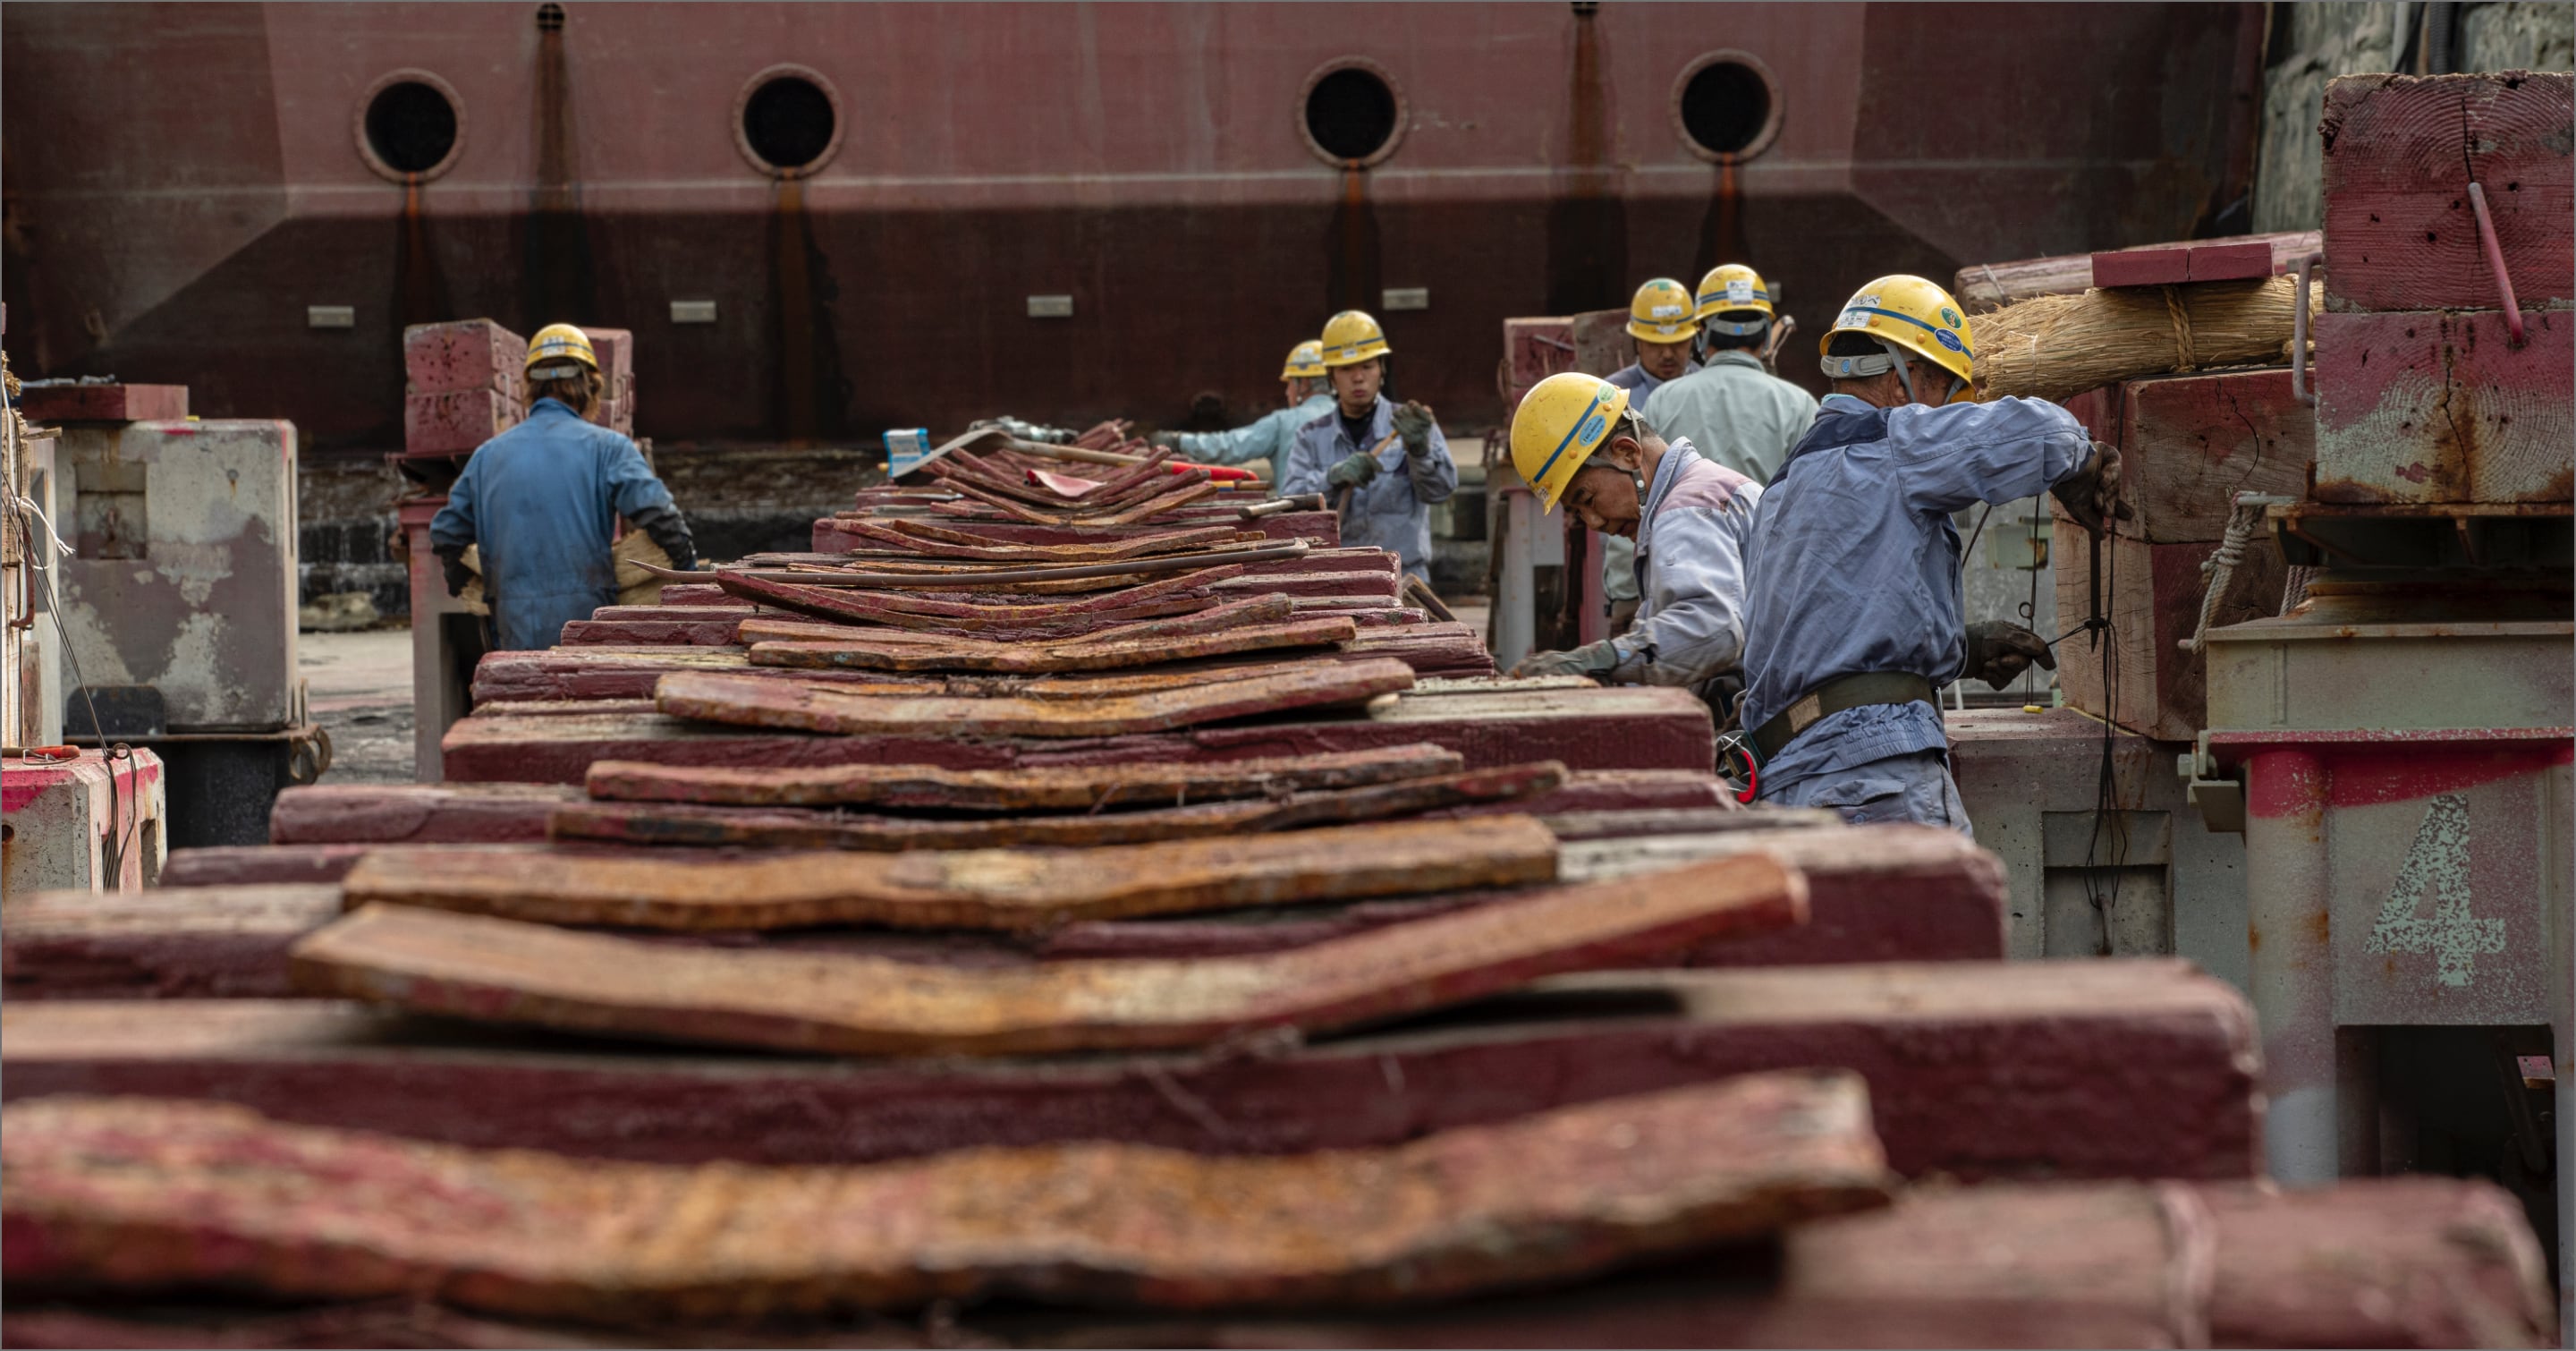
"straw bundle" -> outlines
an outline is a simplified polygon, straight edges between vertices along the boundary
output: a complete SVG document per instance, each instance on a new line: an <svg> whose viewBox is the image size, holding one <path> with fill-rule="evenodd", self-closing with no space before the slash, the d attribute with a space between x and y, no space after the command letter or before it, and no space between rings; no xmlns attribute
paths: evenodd
<svg viewBox="0 0 2576 1351"><path fill-rule="evenodd" d="M2084 291L2081 295L2042 296L2007 306L1974 319L1975 373L1980 399L2014 395L2060 400L2119 380L2219 365L2279 362L2293 332L2295 281L2286 277ZM2311 314L2316 312L2322 288L2311 288Z"/></svg>

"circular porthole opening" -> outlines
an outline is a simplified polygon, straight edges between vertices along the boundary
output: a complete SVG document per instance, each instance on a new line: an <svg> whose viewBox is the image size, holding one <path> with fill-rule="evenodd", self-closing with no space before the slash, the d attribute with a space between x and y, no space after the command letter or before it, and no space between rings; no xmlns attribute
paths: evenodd
<svg viewBox="0 0 2576 1351"><path fill-rule="evenodd" d="M444 167L456 151L462 123L452 96L444 89L421 78L394 78L377 89L365 104L362 119L362 144L372 161L383 171L397 177L427 176Z"/></svg>
<svg viewBox="0 0 2576 1351"><path fill-rule="evenodd" d="M799 176L818 170L838 146L841 128L837 98L818 74L802 68L778 68L754 78L740 104L737 129L739 142L745 154L761 169L782 176Z"/></svg>
<svg viewBox="0 0 2576 1351"><path fill-rule="evenodd" d="M1391 154L1401 134L1404 104L1384 74L1368 65L1343 63L1324 70L1308 83L1302 111L1303 129L1310 146L1322 157L1337 164L1375 164Z"/></svg>
<svg viewBox="0 0 2576 1351"><path fill-rule="evenodd" d="M1714 53L1693 63L1676 88L1675 115L1686 143L1702 158L1714 160L1743 160L1767 148L1779 128L1778 90L1769 72L1750 56L1740 53Z"/></svg>

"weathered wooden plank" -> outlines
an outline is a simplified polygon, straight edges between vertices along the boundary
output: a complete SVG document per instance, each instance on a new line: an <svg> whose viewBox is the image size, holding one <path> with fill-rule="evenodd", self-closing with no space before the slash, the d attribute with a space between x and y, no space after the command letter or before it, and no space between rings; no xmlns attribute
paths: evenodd
<svg viewBox="0 0 2576 1351"><path fill-rule="evenodd" d="M1148 579L1113 579L1120 584L1107 588L1093 588L1080 600L1046 603L977 604L969 600L911 597L893 591L831 586L808 586L729 572L718 572L718 585L735 596L771 608L842 622L888 623L888 613L935 614L1000 622L1052 619L1093 611L1128 610L1152 602L1202 595L1213 584L1243 575L1244 564L1226 563Z"/></svg>
<svg viewBox="0 0 2576 1351"><path fill-rule="evenodd" d="M2274 369L2198 373L2130 380L2116 387L2120 424L2112 436L2122 455L2122 492L2135 517L2118 524L2122 533L2154 543L2213 542L2223 538L2237 491L2303 497L2315 451L2316 411L2292 398L2288 370Z"/></svg>
<svg viewBox="0 0 2576 1351"><path fill-rule="evenodd" d="M281 790L271 810L270 838L273 843L372 842L502 842L545 839L545 816L552 808L581 800L581 791L558 786L525 784L319 784Z"/></svg>
<svg viewBox="0 0 2576 1351"><path fill-rule="evenodd" d="M1068 1145L835 1170L731 1164L704 1169L475 1151L287 1125L227 1105L59 1100L7 1108L5 1206L12 1233L5 1273L17 1289L222 1285L305 1300L382 1297L433 1289L456 1304L509 1314L616 1323L658 1318L735 1318L914 1307L934 1299L987 1296L1191 1307L1312 1300L1349 1304L1412 1302L1576 1276L1725 1239L1766 1235L1798 1220L1886 1204L1890 1185L1859 1081L1835 1070L1763 1076L1578 1107L1507 1125L1463 1128L1379 1153L1212 1160L1119 1144Z"/></svg>
<svg viewBox="0 0 2576 1351"><path fill-rule="evenodd" d="M594 799L748 806L840 806L987 811L1091 811L1108 807L1161 806L1370 785L1455 772L1465 767L1462 756L1434 744L1420 743L1367 751L1280 759L952 771L929 765L852 765L810 769L723 767L695 768L610 760L592 765L585 780L587 794Z"/></svg>
<svg viewBox="0 0 2576 1351"><path fill-rule="evenodd" d="M797 685L725 675L683 673L663 676L656 683L655 707L669 715L737 725L845 734L933 733L949 736L1012 736L1084 738L1167 730L1231 718L1357 703L1410 687L1415 677L1410 667L1395 659L1321 662L1269 677L1095 698L1024 698L878 697L821 685Z"/></svg>
<svg viewBox="0 0 2576 1351"><path fill-rule="evenodd" d="M750 646L749 661L756 666L874 669L888 671L969 671L1030 674L1114 670L1239 653L1331 645L1358 637L1356 623L1336 616L1289 620L1284 597L1256 597L1198 615L1144 621L1081 638L1052 642L994 642L959 636L936 643L878 641L862 630L836 641L762 642Z"/></svg>
<svg viewBox="0 0 2576 1351"><path fill-rule="evenodd" d="M2329 83L2322 117L2327 307L2339 311L2496 310L2502 305L2466 192L2471 181L2481 184L2517 300L2527 311L2563 306L2576 295L2576 252L2567 223L2576 212L2576 100L2566 73L2511 72L2421 77L2381 74L2347 76Z"/></svg>
<svg viewBox="0 0 2576 1351"><path fill-rule="evenodd" d="M0 1004L0 1095L132 1094L234 1101L285 1119L455 1143L650 1161L865 1162L962 1148L1107 1138L1217 1154L1381 1147L1430 1131L1772 1068L1839 1064L1865 1074L1891 1165L1909 1177L2246 1179L2260 1174L2257 1037L2242 995L2182 961L2082 961L1850 966L1789 972L1651 970L1554 978L1434 1022L1349 1034L1256 1057L1220 1054L924 1062L617 1049L320 999Z"/></svg>
<svg viewBox="0 0 2576 1351"><path fill-rule="evenodd" d="M1566 781L1566 770L1554 761L1452 773L1365 786L1296 793L1273 799L1206 803L1115 812L957 820L850 814L785 808L745 808L689 804L565 803L551 812L547 832L553 839L648 845L878 851L1111 845L1254 834L1383 820L1469 806L1492 812L1554 790Z"/></svg>
<svg viewBox="0 0 2576 1351"><path fill-rule="evenodd" d="M1953 292L1968 315L1978 315L2018 301L2049 295L2077 294L2095 285L2094 254L2074 254L2016 261L1971 264L1954 275ZM2202 246L2259 244L2271 251L2273 276L2292 269L2297 259L2322 248L2322 235L2317 230L2244 236L2201 242ZM2136 246L2136 252L2178 247L2170 244Z"/></svg>
<svg viewBox="0 0 2576 1351"><path fill-rule="evenodd" d="M1027 562L1066 562L1111 561L1190 550L1266 538L1258 533L1221 525L1158 532L1128 539L1064 545L1013 543L974 532L940 528L914 521L849 520L845 531L927 558Z"/></svg>
<svg viewBox="0 0 2576 1351"><path fill-rule="evenodd" d="M636 1037L845 1054L1005 1054L1198 1046L1285 1028L1312 1033L1460 1002L1566 972L1657 965L1699 944L1804 922L1805 880L1766 854L1751 853L1614 882L1562 887L1283 952L1185 961L1055 962L1030 967L972 970L831 954L728 950L648 942L400 904L372 904L298 942L291 951L298 984L310 991L471 1018ZM506 899L434 883L407 889L438 904L510 909L560 919L601 912L521 885ZM344 886L349 902L386 891L363 861ZM631 903L624 912L643 924L668 923L678 906ZM787 869L739 868L740 882L795 884ZM934 900L920 908L983 917L995 906ZM684 919L744 916L697 899ZM955 862L1009 867L1007 853L951 857ZM1313 850L1369 846L1298 838ZM888 870L929 856L893 855ZM1131 848L1175 852L1195 843Z"/></svg>
<svg viewBox="0 0 2576 1351"><path fill-rule="evenodd" d="M650 701L655 681L664 673L688 670L757 675L742 647L655 646L637 647L584 645L549 649L487 653L477 664L471 692L477 707L497 702L620 699ZM792 677L902 694L935 694L951 692L947 681L861 671L807 671Z"/></svg>
<svg viewBox="0 0 2576 1351"><path fill-rule="evenodd" d="M340 890L336 885L259 886L117 892L57 891L10 897L0 920L0 988L10 1000L97 996L100 990L165 999L276 997L292 993L282 956L293 941L341 914Z"/></svg>
<svg viewBox="0 0 2576 1351"><path fill-rule="evenodd" d="M2501 312L2326 314L2316 320L2317 454L2314 497L2331 502L2426 502L2549 503L2576 500L2576 311L2563 309L2526 314L2526 344L2515 348ZM2562 247L2567 235L2562 211L2559 225Z"/></svg>
<svg viewBox="0 0 2576 1351"><path fill-rule="evenodd" d="M2181 651L2177 644L2194 633L2208 581L2201 566L2216 551L2216 542L2159 544L2117 535L2104 539L2102 605L2113 627L2097 648L2080 634L2057 646L2058 676L2068 704L2155 740L2190 741L2206 722L2206 655ZM2278 614L2286 575L2279 552L2258 542L2243 552L2211 621L2213 628ZM2071 629L2087 615L2090 603L2090 536L2052 509L2055 516L2053 555L2060 622ZM2105 680L2105 646L2117 681Z"/></svg>
<svg viewBox="0 0 2576 1351"><path fill-rule="evenodd" d="M1339 519L1331 511L1299 511L1241 521L1234 516L1232 504L1217 507L1186 507L1146 526L1109 528L1095 527L1076 528L998 520L965 522L919 514L906 517L883 511L872 513L872 519L887 521L910 519L954 529L963 528L991 538L1018 543L1073 544L1123 539L1215 524L1256 531L1272 541L1308 540L1320 548L1339 547ZM865 537L843 532L841 520L826 516L815 520L810 538L814 552L830 554L870 546Z"/></svg>
<svg viewBox="0 0 2576 1351"><path fill-rule="evenodd" d="M548 922L679 929L762 929L857 923L912 927L1044 929L1075 920L1352 899L1542 881L1555 876L1556 841L1538 822L1523 815L1363 826L1297 835L1123 846L1102 850L978 850L905 854L859 870L834 854L776 854L712 861L566 855L410 854L361 861L344 882L350 907L373 902L432 906Z"/></svg>
<svg viewBox="0 0 2576 1351"><path fill-rule="evenodd" d="M559 632L558 643L567 646L671 645L676 646L721 647L733 645L742 612L732 607L674 607L672 616L611 620L590 619L567 621Z"/></svg>

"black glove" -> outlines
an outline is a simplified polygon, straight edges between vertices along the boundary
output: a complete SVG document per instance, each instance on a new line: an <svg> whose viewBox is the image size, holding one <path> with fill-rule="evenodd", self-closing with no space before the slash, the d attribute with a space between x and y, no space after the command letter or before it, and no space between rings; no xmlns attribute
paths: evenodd
<svg viewBox="0 0 2576 1351"><path fill-rule="evenodd" d="M1965 662L1962 675L1982 678L1994 689L2002 689L2036 661L2042 668L2055 670L2055 662L2047 642L2032 631L2010 622L1995 620L1968 625L1965 636Z"/></svg>
<svg viewBox="0 0 2576 1351"><path fill-rule="evenodd" d="M1364 451L1353 453L1332 466L1326 474L1327 488L1356 488L1364 486L1373 480L1379 472L1379 465L1371 454Z"/></svg>
<svg viewBox="0 0 2576 1351"><path fill-rule="evenodd" d="M2051 492L2070 517L2096 536L2103 534L2110 519L2130 519L2133 513L2126 503L2118 499L2121 466L2117 450L2106 443L2094 442L2090 457L2074 472L2051 487Z"/></svg>
<svg viewBox="0 0 2576 1351"><path fill-rule="evenodd" d="M463 561L465 546L437 546L434 550L441 563L447 592L452 598L460 597L465 587L475 579L476 575Z"/></svg>
<svg viewBox="0 0 2576 1351"><path fill-rule="evenodd" d="M681 570L695 570L697 558L691 533L685 519L674 506L655 506L642 509L628 518L634 525L646 532L671 560L671 567Z"/></svg>
<svg viewBox="0 0 2576 1351"><path fill-rule="evenodd" d="M1603 641L1564 651L1537 652L1525 657L1510 670L1509 675L1515 678L1573 675L1602 679L1619 664L1619 654L1611 642Z"/></svg>
<svg viewBox="0 0 2576 1351"><path fill-rule="evenodd" d="M1434 422L1431 410L1420 402L1410 401L1398 407L1392 417L1393 427L1402 439L1407 455L1416 457L1429 453L1429 438Z"/></svg>

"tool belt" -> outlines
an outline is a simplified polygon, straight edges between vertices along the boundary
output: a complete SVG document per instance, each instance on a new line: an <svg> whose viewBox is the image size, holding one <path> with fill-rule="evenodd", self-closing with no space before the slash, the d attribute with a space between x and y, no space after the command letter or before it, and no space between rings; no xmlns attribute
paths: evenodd
<svg viewBox="0 0 2576 1351"><path fill-rule="evenodd" d="M1781 713L1753 731L1751 740L1759 763L1767 764L1808 728L1829 715L1853 708L1881 704L1924 703L1938 712L1939 706L1933 684L1923 676L1898 672L1871 672L1844 676L1829 680L1797 698Z"/></svg>

